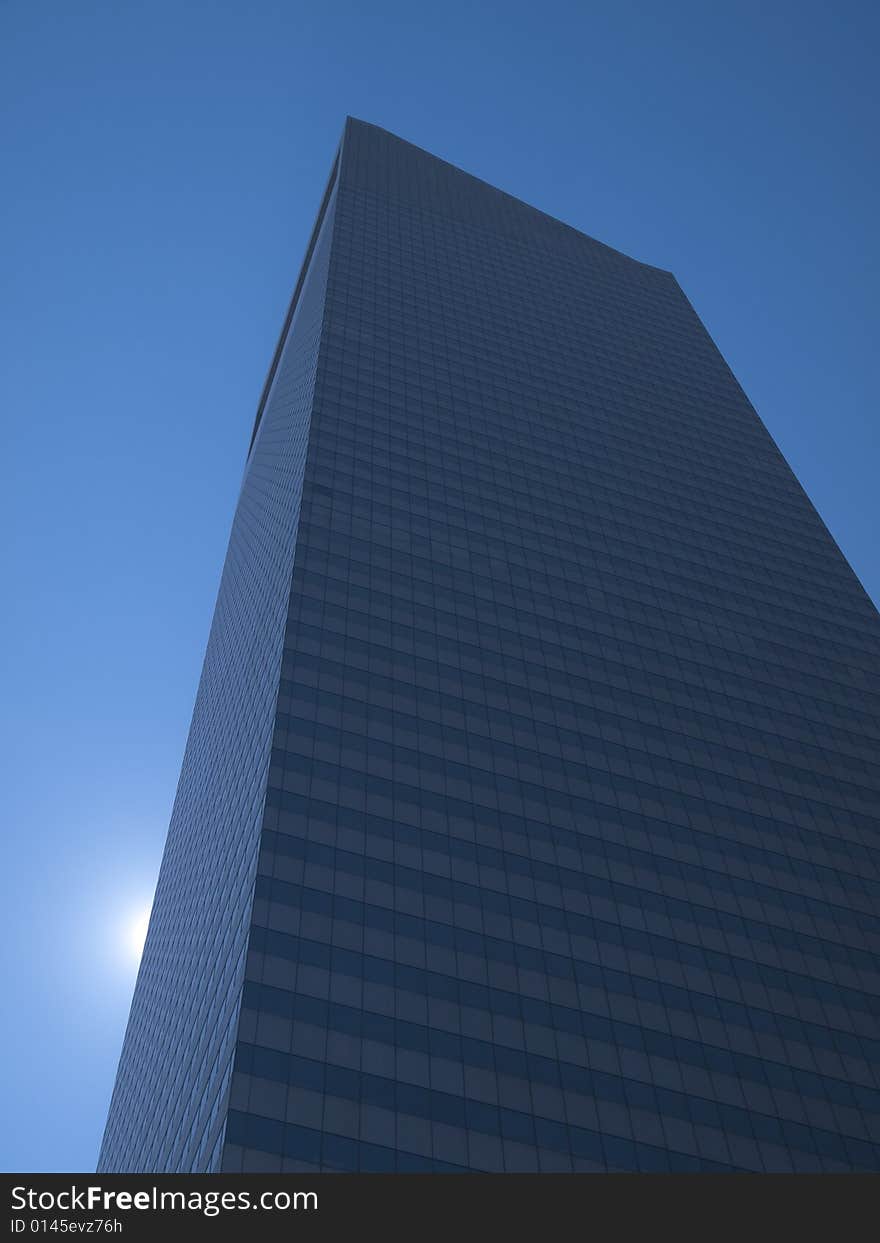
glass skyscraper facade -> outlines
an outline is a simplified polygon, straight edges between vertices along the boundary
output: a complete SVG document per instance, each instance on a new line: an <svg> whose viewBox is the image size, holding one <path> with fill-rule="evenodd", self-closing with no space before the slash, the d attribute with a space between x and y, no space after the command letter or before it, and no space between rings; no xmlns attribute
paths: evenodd
<svg viewBox="0 0 880 1243"><path fill-rule="evenodd" d="M835 1171L880 1169L880 886L880 618L672 275L627 257L376 127L349 119L258 411L100 1160L101 1170L198 1171Z"/></svg>

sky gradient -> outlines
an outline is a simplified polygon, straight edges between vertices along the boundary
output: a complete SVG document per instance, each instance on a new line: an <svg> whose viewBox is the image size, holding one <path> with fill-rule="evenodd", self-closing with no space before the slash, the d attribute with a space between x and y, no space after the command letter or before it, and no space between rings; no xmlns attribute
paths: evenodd
<svg viewBox="0 0 880 1243"><path fill-rule="evenodd" d="M877 549L876 302L880 184L874 147L880 98L873 74L880 24L878 6L855 3L585 3L385 4L154 0L149 4L8 0L0 4L0 97L6 192L0 200L5 305L0 391L10 443L2 492L5 568L3 753L6 758L2 967L12 1018L1 1029L2 1170L93 1170L137 968L128 939L155 883L254 411L347 113L380 125L637 258L673 271L869 593L880 599L880 554Z"/></svg>

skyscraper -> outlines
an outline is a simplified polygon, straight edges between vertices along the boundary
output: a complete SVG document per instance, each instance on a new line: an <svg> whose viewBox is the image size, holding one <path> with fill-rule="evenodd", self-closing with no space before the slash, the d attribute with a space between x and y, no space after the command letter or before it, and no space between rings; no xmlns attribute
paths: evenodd
<svg viewBox="0 0 880 1243"><path fill-rule="evenodd" d="M878 901L879 616L671 274L627 257L376 127L349 119L260 402L101 1155L101 1170L842 1170L879 1168Z"/></svg>

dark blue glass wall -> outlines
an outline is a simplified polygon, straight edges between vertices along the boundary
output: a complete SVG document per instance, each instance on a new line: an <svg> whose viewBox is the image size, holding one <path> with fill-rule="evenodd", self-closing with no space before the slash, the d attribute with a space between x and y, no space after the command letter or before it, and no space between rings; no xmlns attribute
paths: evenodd
<svg viewBox="0 0 880 1243"><path fill-rule="evenodd" d="M842 1170L879 1168L878 903L879 617L671 274L631 260L374 127L349 121L343 138L283 654L273 647L278 692L232 1073L220 1161L227 1170Z"/></svg>

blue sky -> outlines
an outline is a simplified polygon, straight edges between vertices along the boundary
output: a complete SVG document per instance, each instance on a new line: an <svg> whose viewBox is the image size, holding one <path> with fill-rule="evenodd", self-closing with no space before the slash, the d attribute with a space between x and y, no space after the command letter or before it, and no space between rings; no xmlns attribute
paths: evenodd
<svg viewBox="0 0 880 1243"><path fill-rule="evenodd" d="M876 4L763 2L449 3L442 5L235 0L132 3L8 0L0 5L0 93L5 191L0 201L4 319L0 392L8 430L2 493L6 598L3 625L5 802L2 963L11 1019L0 1028L3 1170L88 1170L94 1167L136 970L127 929L151 899L255 406L346 113L378 123L635 257L673 270L869 592L880 599L876 488L878 93L872 63L880 29Z"/></svg>

